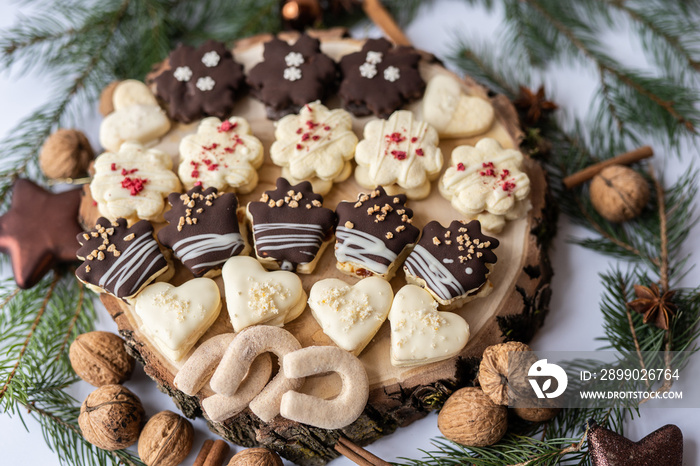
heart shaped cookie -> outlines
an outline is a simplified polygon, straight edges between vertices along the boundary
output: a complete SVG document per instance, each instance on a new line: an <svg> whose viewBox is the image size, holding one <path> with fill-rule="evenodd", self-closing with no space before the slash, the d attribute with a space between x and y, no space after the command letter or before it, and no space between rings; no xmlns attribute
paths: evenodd
<svg viewBox="0 0 700 466"><path fill-rule="evenodd" d="M224 281L228 312L235 332L239 332L247 327L258 324L280 326L298 317L305 310L307 296L302 287L301 281L297 275L291 272L283 271L268 272L256 259L248 256L236 256L227 260L222 270L222 277Z"/></svg>
<svg viewBox="0 0 700 466"><path fill-rule="evenodd" d="M193 346L218 317L221 307L219 288L213 280L206 278L195 278L177 287L165 282L159 282L148 286L136 297L134 309L139 322L139 329L152 340L164 355L175 361L179 360L188 353Z"/></svg>
<svg viewBox="0 0 700 466"><path fill-rule="evenodd" d="M376 277L368 277L351 286L341 280L332 278L319 281L314 284L309 293L309 303L313 316L322 328L324 333L339 347L358 356L364 348L371 340L377 332L389 313L393 297L393 292L390 284L382 278Z"/></svg>
<svg viewBox="0 0 700 466"><path fill-rule="evenodd" d="M459 353L466 344L469 338L469 324L457 314L450 312L441 312L437 310L437 303L427 291L415 285L405 285L395 296L389 315L389 319L391 323L391 365L403 367L422 365L451 358Z"/></svg>

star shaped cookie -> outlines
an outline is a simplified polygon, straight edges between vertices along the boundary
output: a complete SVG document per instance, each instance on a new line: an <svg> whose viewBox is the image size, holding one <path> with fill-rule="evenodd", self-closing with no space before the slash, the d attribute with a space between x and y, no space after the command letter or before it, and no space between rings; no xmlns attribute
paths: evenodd
<svg viewBox="0 0 700 466"><path fill-rule="evenodd" d="M76 261L75 255L79 245L75 238L82 230L77 221L78 211L81 199L81 190L73 190L56 194L47 191L27 179L19 179L14 183L10 209L0 217L0 250L10 256L13 271L18 287L25 289L32 288L56 263Z"/></svg>

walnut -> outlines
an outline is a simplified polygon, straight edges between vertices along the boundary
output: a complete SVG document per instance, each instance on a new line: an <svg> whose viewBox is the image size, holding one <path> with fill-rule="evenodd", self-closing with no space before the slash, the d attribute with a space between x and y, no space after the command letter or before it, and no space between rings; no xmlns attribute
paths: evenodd
<svg viewBox="0 0 700 466"><path fill-rule="evenodd" d="M251 449L242 450L233 457L228 464L228 466L283 466L283 463L278 454L273 451L263 448L249 448Z"/></svg>
<svg viewBox="0 0 700 466"><path fill-rule="evenodd" d="M111 81L102 91L99 100L98 109L100 113L104 116L106 116L113 112L114 112L113 99L113 95L116 88L120 83L122 81Z"/></svg>
<svg viewBox="0 0 700 466"><path fill-rule="evenodd" d="M457 391L450 396L440 412L438 418L438 427L443 435L450 440L465 446L481 447L491 445L499 441L507 430L507 407L495 404L479 387L467 387Z"/></svg>
<svg viewBox="0 0 700 466"><path fill-rule="evenodd" d="M52 179L71 178L77 177L86 173L91 162L94 158L94 152L87 138L81 131L73 129L59 129L48 137L43 146L39 155L39 161L41 170L47 177Z"/></svg>
<svg viewBox="0 0 700 466"><path fill-rule="evenodd" d="M190 453L193 443L194 431L191 423L181 416L170 411L162 411L151 417L144 427L139 438L138 447L139 456L144 463L150 466L175 466L181 463Z"/></svg>
<svg viewBox="0 0 700 466"><path fill-rule="evenodd" d="M509 352L531 352L530 348L523 343L512 341L487 347L483 354L482 360L480 364L478 377L480 386L493 402L500 405L509 405L509 396L514 396L520 393L529 393L529 386L526 377L530 364L535 362L534 355L518 361L528 364L520 364L509 371Z"/></svg>
<svg viewBox="0 0 700 466"><path fill-rule="evenodd" d="M597 212L610 222L619 223L627 221L639 216L649 201L650 192L648 183L640 174L628 167L619 165L613 165L604 169L597 175L593 179L590 186L590 199Z"/></svg>
<svg viewBox="0 0 700 466"><path fill-rule="evenodd" d="M517 407L513 409L516 415L525 420L533 422L542 422L547 421L555 417L561 410L560 408L537 407L521 408Z"/></svg>
<svg viewBox="0 0 700 466"><path fill-rule="evenodd" d="M120 385L104 385L91 393L82 404L78 421L80 428L85 439L93 445L106 450L116 450L125 448L135 443L139 436L145 415L144 410L138 397L126 388Z"/></svg>
<svg viewBox="0 0 700 466"><path fill-rule="evenodd" d="M69 358L72 366L78 376L83 380L97 387L104 385L121 383L129 379L134 368L135 360L126 352L123 339L113 333L101 331L94 331L77 336L71 345L69 351Z"/></svg>

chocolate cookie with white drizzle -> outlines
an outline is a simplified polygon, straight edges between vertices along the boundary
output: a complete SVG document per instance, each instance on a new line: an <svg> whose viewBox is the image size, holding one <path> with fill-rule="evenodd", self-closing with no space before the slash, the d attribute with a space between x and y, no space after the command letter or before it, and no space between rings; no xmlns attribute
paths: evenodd
<svg viewBox="0 0 700 466"><path fill-rule="evenodd" d="M292 186L285 178L279 177L276 183L276 189L263 193L260 201L248 203L247 215L252 227L256 257L267 268L271 270L281 269L311 274L328 243L332 240L336 217L333 210L322 207L323 197L313 192L311 184L306 181Z"/></svg>
<svg viewBox="0 0 700 466"><path fill-rule="evenodd" d="M408 256L404 266L407 282L425 288L438 302L443 310L454 309L475 298L487 296L494 287L488 279L492 265L496 263L497 258L493 250L499 246L498 239L482 234L480 222L475 220L470 222L454 221L446 228L436 221L432 221L425 226L420 240Z"/></svg>
<svg viewBox="0 0 700 466"><path fill-rule="evenodd" d="M337 268L346 273L363 277L374 275L390 280L393 276L412 246L418 239L420 230L412 224L413 211L406 207L406 196L401 194L392 196L387 194L383 187L379 186L369 194L362 193L358 195L357 201L348 201L340 202L337 207L338 225L336 232L335 254L337 259Z"/></svg>
<svg viewBox="0 0 700 466"><path fill-rule="evenodd" d="M234 193L221 193L215 188L204 189L200 186L196 186L184 194L175 193L169 194L168 201L173 207L163 215L169 224L158 232L158 239L162 244L172 249L176 257L197 277L212 277L221 274L221 268L226 260L234 256L247 254L249 250L245 233L241 231L237 214L238 201Z"/></svg>

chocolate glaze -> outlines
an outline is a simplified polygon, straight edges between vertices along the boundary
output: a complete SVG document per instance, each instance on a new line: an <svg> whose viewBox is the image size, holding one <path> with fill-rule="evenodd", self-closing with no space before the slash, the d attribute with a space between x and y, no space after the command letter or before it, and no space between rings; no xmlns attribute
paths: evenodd
<svg viewBox="0 0 700 466"><path fill-rule="evenodd" d="M81 189L54 194L25 179L16 179L12 189L12 200L9 210L0 217L0 251L9 255L16 283L22 289L32 288L56 263L75 261L75 254L78 247L75 237L82 230L77 220L81 197Z"/></svg>
<svg viewBox="0 0 700 466"><path fill-rule="evenodd" d="M80 246L76 256L85 262L76 270L76 275L81 281L94 285L119 298L126 298L134 295L144 286L154 279L168 265L153 235L153 228L150 222L142 220L128 228L126 219L120 218L113 222L101 216L92 230L76 235Z"/></svg>
<svg viewBox="0 0 700 466"><path fill-rule="evenodd" d="M168 57L169 68L154 78L157 96L167 103L168 111L170 118L181 122L188 123L205 116L216 116L223 119L229 116L235 101L241 94L245 86L243 68L239 63L235 62L231 53L222 42L209 40L196 49L189 46L180 44ZM203 61L203 56L213 51L220 57L216 66L207 66ZM214 82L213 89L204 91L197 87L199 79L211 78ZM187 80L177 80L176 74L179 67L187 67L192 75Z"/></svg>
<svg viewBox="0 0 700 466"><path fill-rule="evenodd" d="M332 59L321 52L319 40L304 34L292 45L276 37L265 43L263 61L257 64L249 71L247 81L251 89L251 93L266 105L268 118L276 120L288 114L297 113L302 106L316 100L321 100L332 93L335 88L337 72L335 63ZM287 65L286 56L293 52L300 53L303 57L304 62L293 68L298 68L301 74L301 78L294 80L285 79L285 70L291 67Z"/></svg>
<svg viewBox="0 0 700 466"><path fill-rule="evenodd" d="M341 74L341 81L338 93L345 108L357 116L364 116L372 113L381 118L386 118L405 103L412 101L421 97L425 88L425 84L418 70L418 64L421 58L414 48L405 46L395 47L384 38L367 40L361 51L345 55L340 61L339 66ZM366 63L368 52L380 52L382 61L374 64L376 73L372 78L363 77L360 68ZM393 82L384 78L384 74L388 67L394 67L398 69L400 77Z"/></svg>
<svg viewBox="0 0 700 466"><path fill-rule="evenodd" d="M497 258L493 250L499 246L499 240L481 233L480 221L474 220L467 223L460 221L453 221L447 229L435 220L425 226L420 240L406 260L404 271L408 274L425 280L429 288L442 299L448 300L475 293L485 283L490 272L486 264L496 263ZM441 267L445 273L441 276Z"/></svg>
<svg viewBox="0 0 700 466"><path fill-rule="evenodd" d="M234 193L218 193L217 188L208 188L204 191L201 186L195 186L185 194L173 193L167 198L172 208L163 215L169 224L159 231L158 238L161 243L174 251L175 255L197 278L214 269L219 269L228 258L240 254L246 246L240 232L237 214L238 201Z"/></svg>
<svg viewBox="0 0 700 466"><path fill-rule="evenodd" d="M313 192L311 184L305 181L293 186L284 178L280 177L277 181L275 190L265 192L259 202L249 202L248 212L252 219L254 241L257 255L262 258L273 258L283 269L296 269L297 265L311 262L315 257L322 243L330 238L337 219L333 210L322 207L323 197Z"/></svg>
<svg viewBox="0 0 700 466"><path fill-rule="evenodd" d="M386 193L383 187L379 186L369 194L359 194L357 201L345 201L338 204L336 211L338 218L338 229L336 244L336 255L339 261L344 261L344 256L350 257L350 262L355 263L372 272L381 274L386 273L386 268L396 260L405 247L416 242L420 233L419 229L412 224L413 211L405 206L406 196L402 194L391 196ZM374 241L381 242L388 251L394 254L374 254L361 244L373 244ZM364 233L376 239L367 243L366 238L354 236L357 232Z"/></svg>

